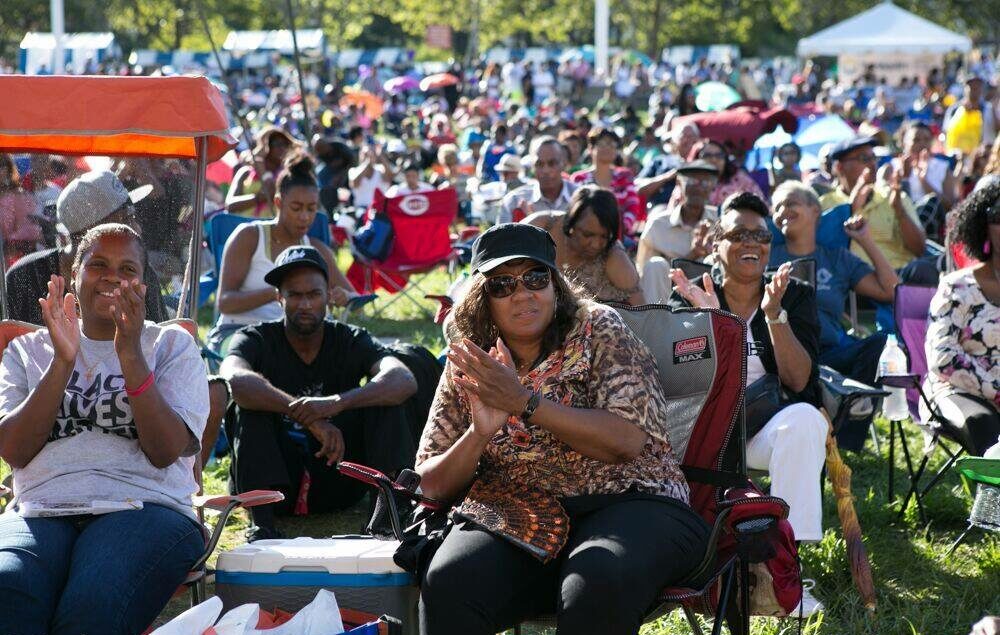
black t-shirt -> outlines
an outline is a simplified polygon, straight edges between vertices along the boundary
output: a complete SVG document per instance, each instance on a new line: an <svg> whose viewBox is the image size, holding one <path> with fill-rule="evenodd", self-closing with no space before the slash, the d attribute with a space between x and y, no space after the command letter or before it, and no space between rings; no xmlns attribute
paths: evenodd
<svg viewBox="0 0 1000 635"><path fill-rule="evenodd" d="M51 248L24 256L13 265L6 275L6 289L8 296L8 306L11 318L38 325L44 324L38 299L46 296L48 283L52 274L60 275L59 252L58 248ZM148 289L146 297L146 319L158 323L170 319L161 295L159 280L151 266L145 269L144 281Z"/></svg>
<svg viewBox="0 0 1000 635"><path fill-rule="evenodd" d="M232 337L228 353L246 360L252 369L277 388L294 397L313 396L328 396L356 388L379 360L392 354L390 350L377 343L365 329L328 319L324 323L324 337L318 354L311 364L306 364L293 349L287 339L283 321L271 321L242 328Z"/></svg>

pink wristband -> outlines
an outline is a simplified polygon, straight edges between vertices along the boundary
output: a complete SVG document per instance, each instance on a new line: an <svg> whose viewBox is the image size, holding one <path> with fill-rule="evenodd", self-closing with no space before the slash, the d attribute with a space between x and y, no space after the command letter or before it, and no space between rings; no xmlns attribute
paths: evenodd
<svg viewBox="0 0 1000 635"><path fill-rule="evenodd" d="M129 397L139 396L155 383L155 375L152 371L140 386L135 389L130 389L126 386L126 392Z"/></svg>

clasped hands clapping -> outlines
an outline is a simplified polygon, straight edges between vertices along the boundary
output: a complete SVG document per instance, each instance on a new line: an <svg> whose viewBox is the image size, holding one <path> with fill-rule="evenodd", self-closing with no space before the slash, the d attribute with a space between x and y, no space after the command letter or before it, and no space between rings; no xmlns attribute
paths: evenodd
<svg viewBox="0 0 1000 635"><path fill-rule="evenodd" d="M472 414L472 432L482 437L491 438L510 416L522 413L532 393L530 389L522 385L515 370L515 365L512 354L500 337L488 353L467 338L449 347L448 360L453 366L452 380L463 391L469 402Z"/></svg>

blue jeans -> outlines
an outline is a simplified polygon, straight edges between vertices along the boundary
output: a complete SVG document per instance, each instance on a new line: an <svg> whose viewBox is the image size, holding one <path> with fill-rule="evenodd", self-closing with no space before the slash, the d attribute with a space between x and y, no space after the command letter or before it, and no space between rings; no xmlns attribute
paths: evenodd
<svg viewBox="0 0 1000 635"><path fill-rule="evenodd" d="M174 510L147 503L142 510L116 512L103 515L53 518L24 518L11 512L0 515L0 596L3 608L0 612L0 633L7 635L133 635L143 632L155 619L205 549L202 531L193 520Z"/></svg>

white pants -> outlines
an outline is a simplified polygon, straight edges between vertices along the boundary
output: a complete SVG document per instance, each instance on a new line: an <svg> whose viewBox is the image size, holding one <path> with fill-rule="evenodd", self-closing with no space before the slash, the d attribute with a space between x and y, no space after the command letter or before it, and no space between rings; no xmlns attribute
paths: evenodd
<svg viewBox="0 0 1000 635"><path fill-rule="evenodd" d="M661 256L655 256L644 264L640 281L640 286L648 303L666 303L672 292L672 283L669 276L671 263Z"/></svg>
<svg viewBox="0 0 1000 635"><path fill-rule="evenodd" d="M764 427L747 442L747 467L769 471L771 479L771 494L786 500L790 509L788 519L794 531L796 541L819 541L822 537L822 484L820 478L826 455L825 444L828 432L828 423L818 409L806 403L795 403L784 408L770 419Z"/></svg>

